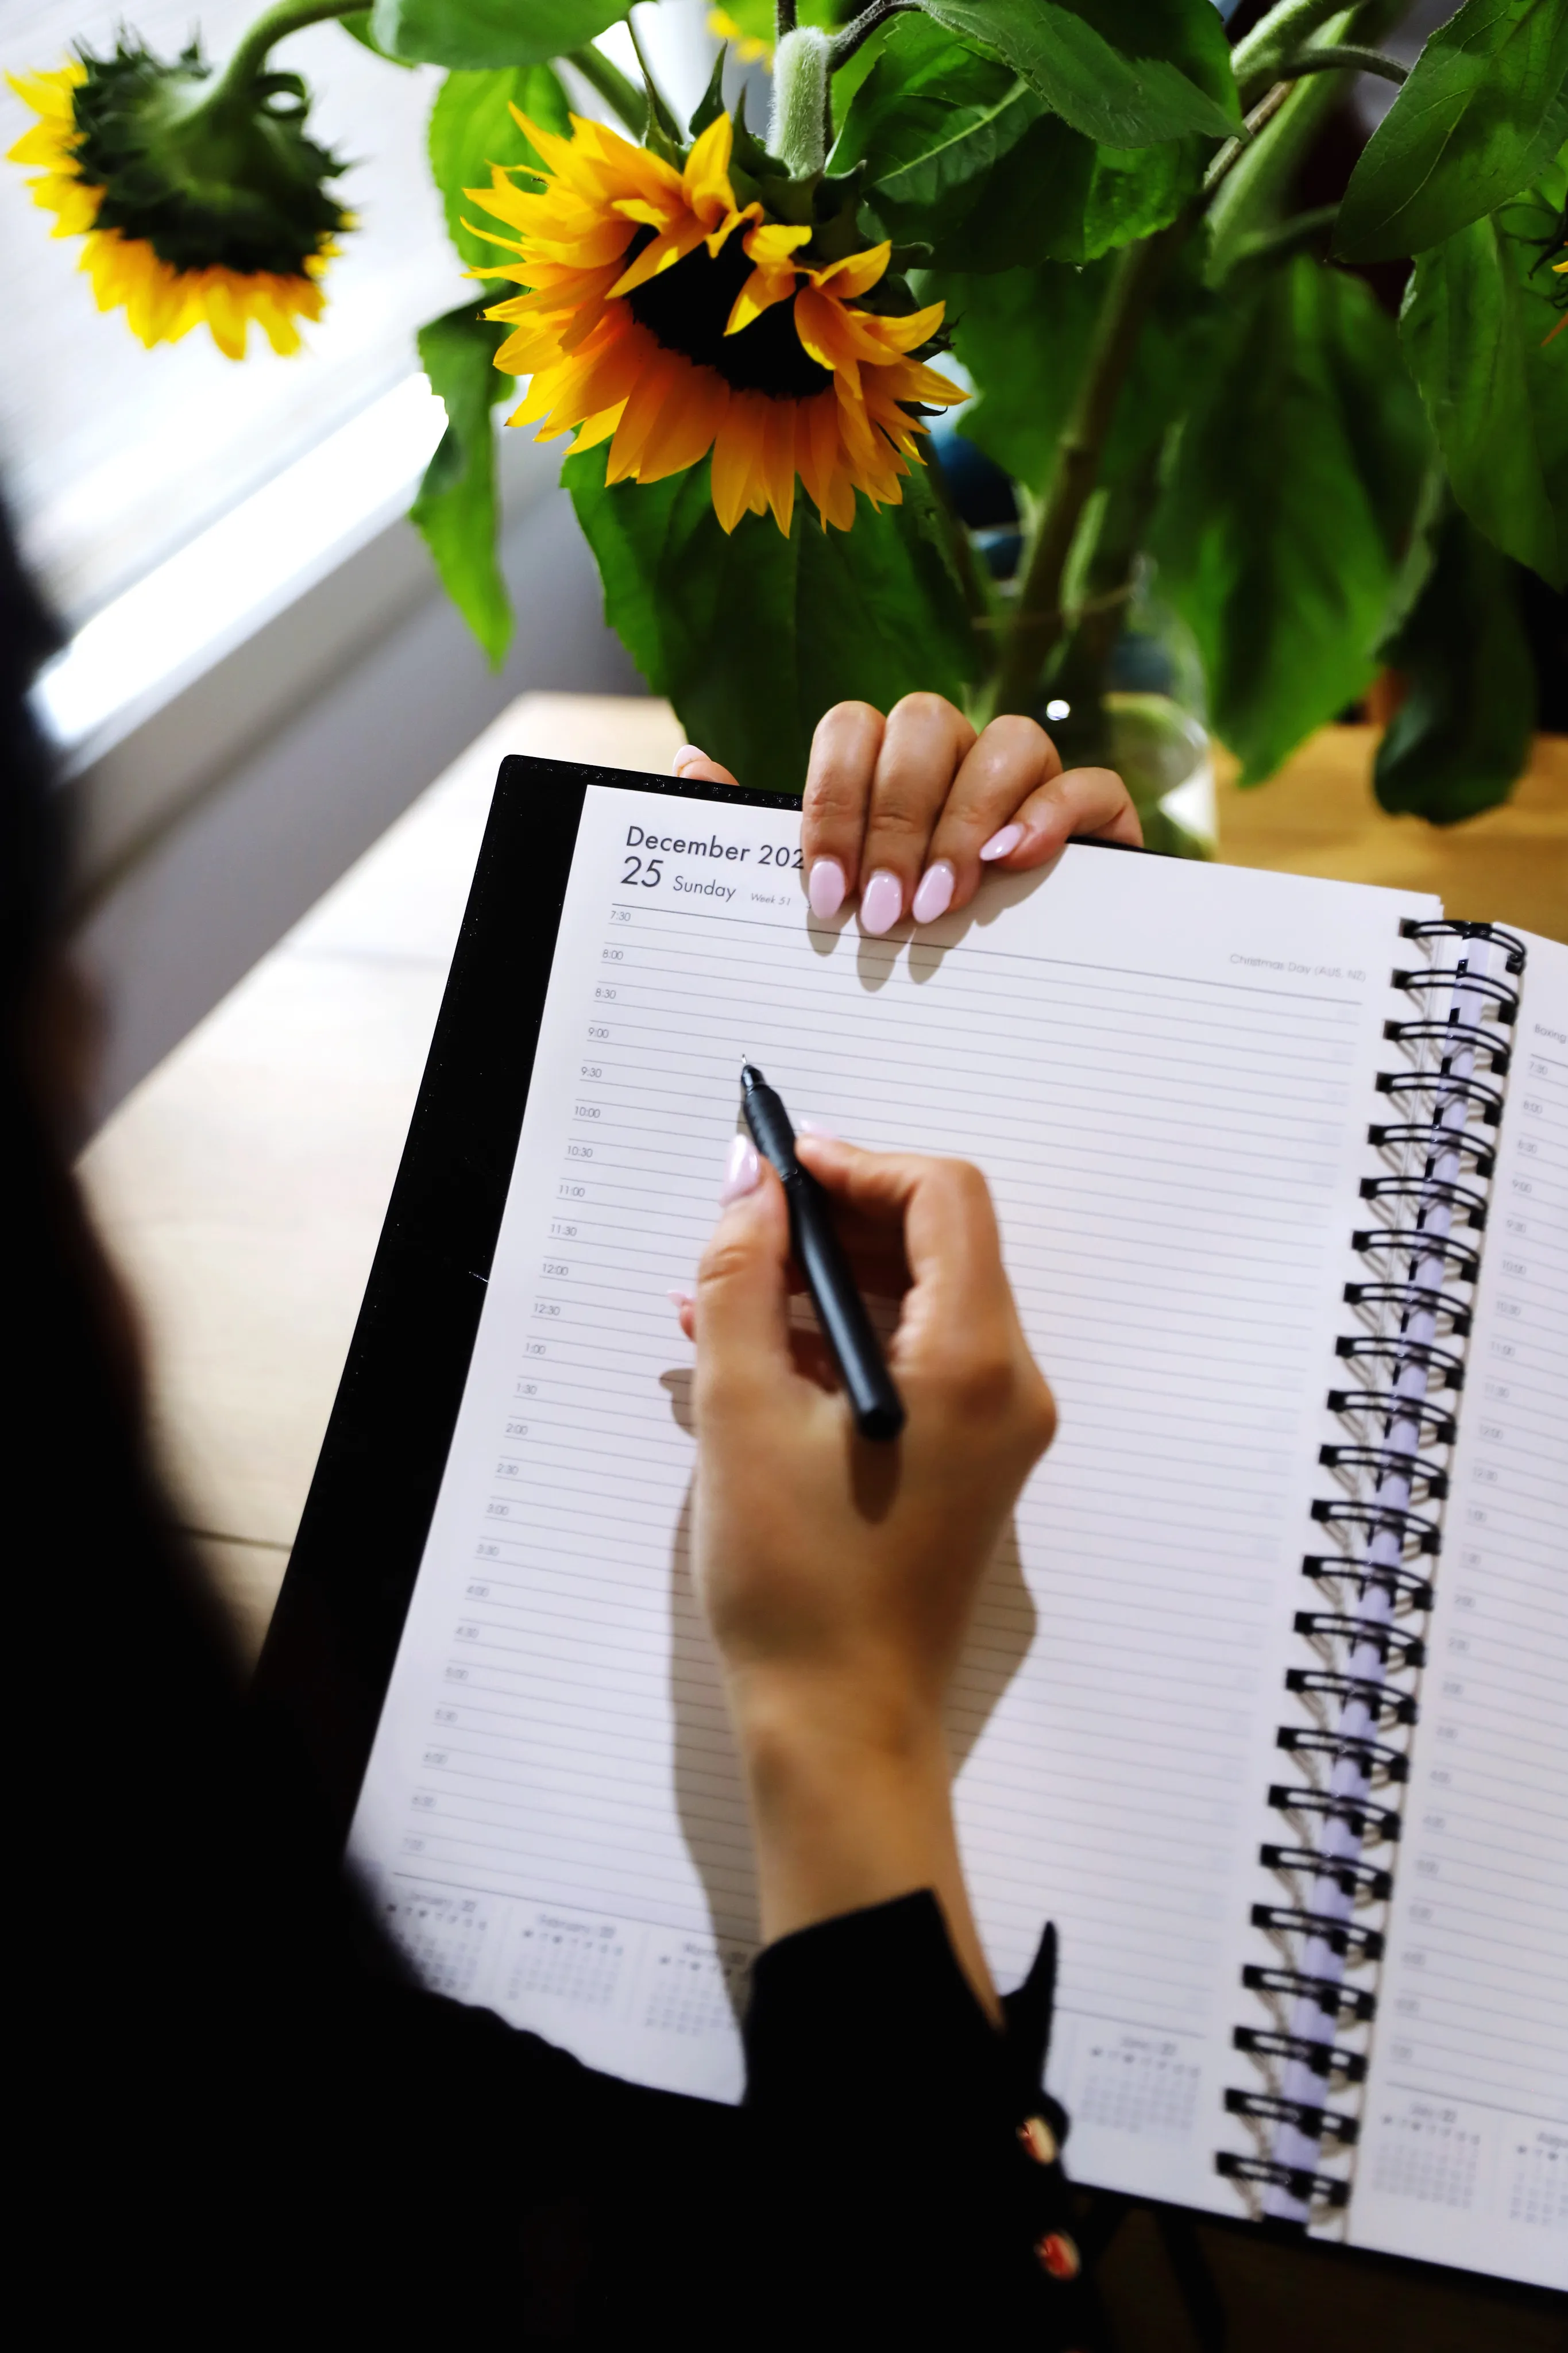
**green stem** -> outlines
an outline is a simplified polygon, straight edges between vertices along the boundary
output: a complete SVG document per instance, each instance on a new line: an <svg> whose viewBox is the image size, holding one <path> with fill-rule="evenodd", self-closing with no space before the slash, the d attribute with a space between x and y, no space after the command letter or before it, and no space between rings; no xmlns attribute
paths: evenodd
<svg viewBox="0 0 1568 2353"><path fill-rule="evenodd" d="M270 49L288 36L316 22L352 14L363 5L365 0L277 0L249 26L203 107L216 107L251 86L263 68Z"/></svg>
<svg viewBox="0 0 1568 2353"><path fill-rule="evenodd" d="M1205 170L1203 185L1204 196L1208 199L1243 157L1253 151L1259 135L1291 94L1291 84L1281 81L1274 83L1245 118L1242 134L1226 141L1215 153Z"/></svg>
<svg viewBox="0 0 1568 2353"><path fill-rule="evenodd" d="M1342 12L1345 0L1279 0L1279 4L1237 44L1232 54L1232 66L1244 104L1278 77L1279 64L1286 57L1297 54L1309 37L1331 17Z"/></svg>
<svg viewBox="0 0 1568 2353"><path fill-rule="evenodd" d="M864 10L833 37L828 71L837 71L878 28L894 15L918 9L923 5L923 0L874 0L874 4Z"/></svg>
<svg viewBox="0 0 1568 2353"><path fill-rule="evenodd" d="M1281 0L1233 50L1232 64L1244 106L1280 74L1283 60L1298 57L1310 37L1342 10L1344 0ZM1413 0L1392 0L1376 10L1378 36L1389 29L1407 13Z"/></svg>
<svg viewBox="0 0 1568 2353"><path fill-rule="evenodd" d="M1368 72L1401 85L1408 77L1409 69L1399 61L1374 49L1349 43L1324 45L1281 63L1275 70L1279 79L1286 80L1320 71L1343 69Z"/></svg>
<svg viewBox="0 0 1568 2353"><path fill-rule="evenodd" d="M1331 78L1310 78L1275 86L1285 90L1285 98L1265 130L1239 157L1209 202L1208 216L1211 236L1208 278L1212 284L1220 284L1247 239L1269 223L1269 216L1280 204L1304 154L1343 95L1342 87Z"/></svg>
<svg viewBox="0 0 1568 2353"><path fill-rule="evenodd" d="M1118 265L1097 323L1094 341L1058 451L1056 468L1041 512L1003 654L994 701L996 712L1031 712L1044 665L1063 633L1062 585L1064 571L1085 506L1096 485L1106 440L1148 310L1173 255L1191 229L1192 216L1185 213L1166 229L1125 251Z"/></svg>
<svg viewBox="0 0 1568 2353"><path fill-rule="evenodd" d="M1250 237L1267 227L1282 204L1301 161L1344 94L1342 82L1331 74L1305 76L1289 82L1276 82L1251 121L1256 121L1282 90L1272 118L1244 151L1232 154L1222 176L1218 156L1209 174L1207 209L1211 237L1209 283L1218 285ZM1403 12L1407 0L1366 0L1359 10L1336 12L1342 20L1333 29L1381 39Z"/></svg>
<svg viewBox="0 0 1568 2353"><path fill-rule="evenodd" d="M830 111L829 90L830 38L815 27L801 27L784 37L775 50L773 76L773 99L768 140L770 150L784 163L793 180L807 180L820 174L825 166Z"/></svg>
<svg viewBox="0 0 1568 2353"><path fill-rule="evenodd" d="M590 44L565 54L565 60L610 107L626 127L640 141L647 121L647 102L633 83L605 54Z"/></svg>

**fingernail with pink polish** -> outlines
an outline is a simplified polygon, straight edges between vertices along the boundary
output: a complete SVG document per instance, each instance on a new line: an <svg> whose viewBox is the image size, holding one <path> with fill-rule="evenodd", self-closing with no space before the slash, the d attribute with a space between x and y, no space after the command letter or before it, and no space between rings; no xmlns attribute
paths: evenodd
<svg viewBox="0 0 1568 2353"><path fill-rule="evenodd" d="M934 861L923 874L914 895L911 910L914 920L921 923L930 923L947 912L952 899L955 884L955 871L952 863L944 858Z"/></svg>
<svg viewBox="0 0 1568 2353"><path fill-rule="evenodd" d="M982 861L992 861L1005 857L1016 848L1024 839L1025 829L1021 824L1014 821L998 830L982 847L978 854Z"/></svg>
<svg viewBox="0 0 1568 2353"><path fill-rule="evenodd" d="M671 1286L667 1292L667 1297L679 1314L683 1308L696 1304L694 1295L686 1290Z"/></svg>
<svg viewBox="0 0 1568 2353"><path fill-rule="evenodd" d="M803 1116L796 1123L796 1134L814 1136L832 1141L841 1140L836 1130L809 1116Z"/></svg>
<svg viewBox="0 0 1568 2353"><path fill-rule="evenodd" d="M899 878L889 870L878 870L871 876L862 895L860 912L861 926L867 934L879 936L890 929L903 913L903 892Z"/></svg>
<svg viewBox="0 0 1568 2353"><path fill-rule="evenodd" d="M674 754L672 762L672 773L678 776L681 775L689 765L694 762L701 762L707 760L707 755L700 748L687 743L679 747Z"/></svg>
<svg viewBox="0 0 1568 2353"><path fill-rule="evenodd" d="M820 920L830 919L842 906L846 893L847 879L842 864L836 858L825 857L814 860L810 869L807 888L811 913Z"/></svg>
<svg viewBox="0 0 1568 2353"><path fill-rule="evenodd" d="M725 1175L720 1192L721 1207L727 1206L752 1191L760 1181L761 1165L756 1147L748 1137L737 1134L731 1139L728 1153Z"/></svg>

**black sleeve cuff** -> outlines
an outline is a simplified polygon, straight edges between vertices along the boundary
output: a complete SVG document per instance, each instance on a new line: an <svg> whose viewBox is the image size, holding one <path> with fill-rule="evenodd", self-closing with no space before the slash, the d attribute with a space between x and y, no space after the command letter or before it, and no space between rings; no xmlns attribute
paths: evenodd
<svg viewBox="0 0 1568 2353"><path fill-rule="evenodd" d="M1050 2021L1055 1942L1048 1929L1027 1980L1006 2002L1005 2031L989 2021L958 1965L935 1897L925 1891L803 1930L763 1950L755 1967L745 2032L748 2112L774 2214L790 2225L793 2246L816 2250L795 2281L794 2327L858 2312L886 2326L955 2326L979 2343L990 2328L1026 2323L1038 2344L1082 2346L1091 2341L1059 2154L1066 2119L1039 2089Z"/></svg>

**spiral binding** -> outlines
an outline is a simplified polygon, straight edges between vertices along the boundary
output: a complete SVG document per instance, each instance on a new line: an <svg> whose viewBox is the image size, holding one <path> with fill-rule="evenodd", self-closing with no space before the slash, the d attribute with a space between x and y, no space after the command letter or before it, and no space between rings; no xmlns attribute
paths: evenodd
<svg viewBox="0 0 1568 2353"><path fill-rule="evenodd" d="M1375 1915L1390 1898L1401 1822L1396 1795L1409 1770L1400 1734L1415 1722L1426 1648L1417 1622L1434 1599L1427 1564L1438 1558L1455 1418L1440 1398L1461 1390L1474 1286L1478 1279L1494 1157L1484 1135L1499 1120L1519 992L1507 984L1524 970L1525 944L1496 925L1444 921L1401 925L1432 960L1391 976L1415 1009L1384 1031L1406 1061L1377 1081L1399 1113L1367 1131L1381 1166L1359 1187L1372 1220L1352 1237L1367 1271L1343 1292L1358 1327L1335 1343L1347 1385L1329 1390L1328 1407L1348 1434L1320 1451L1341 1492L1314 1501L1311 1516L1338 1548L1305 1556L1302 1573L1324 1591L1324 1604L1299 1611L1294 1622L1311 1656L1284 1677L1300 1713L1276 1736L1296 1772L1268 1793L1285 1832L1258 1853L1278 1891L1250 1911L1274 1957L1245 1966L1242 1985L1271 2012L1268 2023L1237 2025L1232 2042L1258 2069L1258 2082L1226 2090L1225 2111L1243 2122L1255 2147L1220 2151L1215 2163L1257 2215L1298 2226L1346 2203L1359 2116L1336 2101L1366 2078L1366 2052L1353 2040L1376 2016L1375 1973L1385 1933Z"/></svg>

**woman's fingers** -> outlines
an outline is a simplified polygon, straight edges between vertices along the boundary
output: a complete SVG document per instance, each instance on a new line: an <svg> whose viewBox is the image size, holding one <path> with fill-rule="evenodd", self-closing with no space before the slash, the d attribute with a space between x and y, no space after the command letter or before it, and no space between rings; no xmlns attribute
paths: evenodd
<svg viewBox="0 0 1568 2353"><path fill-rule="evenodd" d="M821 920L829 920L859 887L866 816L885 726L882 714L865 702L844 702L826 712L815 731L803 802L802 860L811 910Z"/></svg>
<svg viewBox="0 0 1568 2353"><path fill-rule="evenodd" d="M904 1153L871 1153L825 1136L798 1137L798 1156L847 1213L890 1229L900 1237L912 1284L911 1298L921 1298L920 1333L927 1343L934 1336L938 1349L962 1347L976 1336L1016 1329L1012 1297L1003 1264L998 1230L985 1179L969 1163Z"/></svg>
<svg viewBox="0 0 1568 2353"><path fill-rule="evenodd" d="M949 906L963 906L972 898L984 872L983 849L1040 786L1061 775L1061 762L1048 735L1033 720L1009 714L993 721L968 752L955 776L931 839L925 879L915 895L916 920L931 920ZM931 902L942 894L930 881L942 869L952 877L952 886L942 907Z"/></svg>
<svg viewBox="0 0 1568 2353"><path fill-rule="evenodd" d="M863 929L876 936L885 933L911 909L923 886L925 897L918 911L918 920L932 920L952 899L952 874L930 871L926 853L959 769L975 742L973 727L952 703L934 694L917 693L903 698L888 715L871 786L861 858L860 919Z"/></svg>
<svg viewBox="0 0 1568 2353"><path fill-rule="evenodd" d="M748 1411L786 1379L791 1367L785 1272L789 1251L788 1217L782 1186L749 1140L732 1138L721 1194L721 1214L699 1267L696 1301L679 1309L683 1329L700 1335L698 1412Z"/></svg>
<svg viewBox="0 0 1568 2353"><path fill-rule="evenodd" d="M1083 768L1065 771L1044 783L1020 805L1010 820L980 848L980 860L1008 871L1028 871L1056 855L1071 835L1079 835L1142 847L1142 825L1121 777L1105 768Z"/></svg>
<svg viewBox="0 0 1568 2353"><path fill-rule="evenodd" d="M858 893L862 928L879 936L907 914L921 924L971 901L987 864L1019 872L1045 863L1075 834L1141 847L1142 827L1125 786L1112 771L1091 767L1064 771L1050 736L1033 721L1015 714L996 719L979 736L956 707L934 694L912 694L897 704L886 719L868 703L843 702L824 715L814 738L803 807L802 860L812 912L825 921ZM686 779L735 785L731 773L689 744L675 754L674 772Z"/></svg>
<svg viewBox="0 0 1568 2353"><path fill-rule="evenodd" d="M685 780L712 782L735 786L739 780L727 768L710 759L697 745L684 744L676 753L672 761L672 774Z"/></svg>

